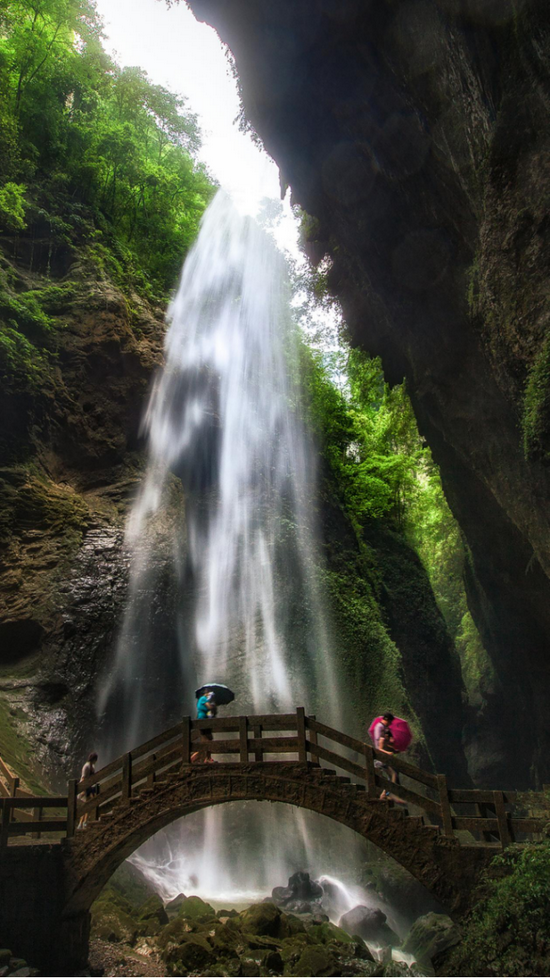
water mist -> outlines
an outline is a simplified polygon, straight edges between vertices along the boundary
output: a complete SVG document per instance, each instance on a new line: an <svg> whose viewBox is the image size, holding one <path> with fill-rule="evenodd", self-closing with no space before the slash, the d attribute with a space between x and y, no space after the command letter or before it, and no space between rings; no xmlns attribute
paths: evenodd
<svg viewBox="0 0 550 978"><path fill-rule="evenodd" d="M300 704L337 726L341 719L322 594L318 580L319 559L315 547L315 460L302 420L298 343L290 318L284 263L270 237L250 218L239 215L226 195L220 191L204 216L198 238L185 263L177 295L169 308L164 367L154 384L144 422L148 438L148 465L126 527L131 564L129 599L114 661L102 684L99 707L109 745L103 755L128 749L194 710L194 687L209 681L225 682L236 692L236 701L223 713L288 712ZM191 817L145 846L137 858L166 891L192 887L192 892L263 891L283 881L288 871L306 867L311 850L303 815L277 806L248 804L233 813L215 809ZM237 869L228 856L228 837L245 834L249 838L248 854Z"/></svg>

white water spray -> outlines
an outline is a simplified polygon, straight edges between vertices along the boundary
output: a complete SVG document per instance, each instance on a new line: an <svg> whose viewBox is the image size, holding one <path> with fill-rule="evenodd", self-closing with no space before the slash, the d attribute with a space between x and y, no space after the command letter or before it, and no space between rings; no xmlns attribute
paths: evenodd
<svg viewBox="0 0 550 978"><path fill-rule="evenodd" d="M99 706L112 733L111 751L127 749L175 721L193 706L193 686L210 681L226 682L238 694L232 712L287 712L302 704L309 713L318 710L326 722L338 725L341 720L320 588L314 534L315 493L313 456L302 424L297 341L290 320L284 264L271 239L249 218L240 217L224 193L220 191L203 218L199 238L186 260L179 288L168 315L170 325L165 342L166 364L155 383L145 419L149 455L146 475L128 521L127 540L131 553L130 597L113 666L102 687ZM223 858L224 836L220 811L211 811L203 820L204 847L193 845L194 859L185 850L185 837L180 843L189 878L227 883L236 868ZM267 834L281 835L280 815L271 815L263 831L256 832L256 854L267 851ZM302 836L297 827L299 821L287 810L285 836ZM272 866L271 885L281 881L283 866ZM169 863L174 866L174 836L172 832ZM173 608L173 620L167 621L167 606ZM251 864L244 869L249 884Z"/></svg>

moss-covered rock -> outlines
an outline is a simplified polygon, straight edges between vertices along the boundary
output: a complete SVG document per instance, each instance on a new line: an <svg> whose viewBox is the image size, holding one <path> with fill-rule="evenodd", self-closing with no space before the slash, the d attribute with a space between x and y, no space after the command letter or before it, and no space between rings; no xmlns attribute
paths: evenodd
<svg viewBox="0 0 550 978"><path fill-rule="evenodd" d="M274 937L280 937L281 919L281 910L272 903L267 902L251 906L240 915L243 930L258 935L268 935Z"/></svg>
<svg viewBox="0 0 550 978"><path fill-rule="evenodd" d="M189 934L178 943L167 943L162 953L162 959L169 969L171 974L175 975L204 968L211 964L215 964L217 955L206 939L199 934Z"/></svg>
<svg viewBox="0 0 550 978"><path fill-rule="evenodd" d="M354 938L343 929L330 922L325 922L321 924L314 924L309 927L308 931L311 936L317 939L320 943L327 944L332 941L346 944L350 944L354 943Z"/></svg>
<svg viewBox="0 0 550 978"><path fill-rule="evenodd" d="M281 916L279 926L279 936L284 939L284 938L291 937L305 933L306 929L303 921L298 917L293 914L282 913Z"/></svg>
<svg viewBox="0 0 550 978"><path fill-rule="evenodd" d="M172 943L176 944L185 939L190 934L194 932L203 932L202 926L196 923L192 923L184 918L178 916L172 920L163 928L156 938L156 942L161 949L163 949Z"/></svg>
<svg viewBox="0 0 550 978"><path fill-rule="evenodd" d="M283 939L281 947L281 955L290 972L292 968L300 958L305 948L318 945L318 941L309 934L305 932L292 937Z"/></svg>
<svg viewBox="0 0 550 978"><path fill-rule="evenodd" d="M419 961L429 962L437 955L458 943L461 936L461 931L457 924L445 914L429 913L417 919L411 928L403 946L403 950L414 955Z"/></svg>
<svg viewBox="0 0 550 978"><path fill-rule="evenodd" d="M531 367L527 379L524 398L522 423L524 444L524 452L526 459L539 459L547 463L550 459L550 338L546 338Z"/></svg>
<svg viewBox="0 0 550 978"><path fill-rule="evenodd" d="M199 920L211 918L216 916L214 908L197 896L192 896L182 899L178 909L178 915L182 916L191 920Z"/></svg>
<svg viewBox="0 0 550 978"><path fill-rule="evenodd" d="M328 952L326 948L319 946L311 946L303 950L292 972L287 972L297 976L303 976L311 978L317 978L317 976L333 976L340 975L341 971L335 958Z"/></svg>
<svg viewBox="0 0 550 978"><path fill-rule="evenodd" d="M169 918L162 901L158 894L154 894L138 908L138 921L139 931L142 936L153 936L159 932L161 928L169 923Z"/></svg>
<svg viewBox="0 0 550 978"><path fill-rule="evenodd" d="M228 919L225 923L220 920L205 923L201 932L208 940L211 945L222 955L232 951L239 946L243 946L243 936L240 928L233 923L232 919Z"/></svg>
<svg viewBox="0 0 550 978"><path fill-rule="evenodd" d="M119 901L107 896L95 902L92 908L91 936L102 940L117 943L134 944L139 928L136 918L132 916L133 908L125 901ZM128 906L125 910L123 903Z"/></svg>

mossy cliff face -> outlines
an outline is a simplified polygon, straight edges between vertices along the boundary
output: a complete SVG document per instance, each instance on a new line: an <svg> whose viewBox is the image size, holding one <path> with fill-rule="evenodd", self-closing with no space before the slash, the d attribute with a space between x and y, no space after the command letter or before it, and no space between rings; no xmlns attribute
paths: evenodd
<svg viewBox="0 0 550 978"><path fill-rule="evenodd" d="M441 469L445 490L470 546L473 568L468 581L470 604L496 672L501 693L501 761L494 778L511 785L549 778L550 742L546 705L549 691L550 561L547 376L548 290L548 104L550 8L540 0L469 3L464 0L293 2L190 0L195 15L213 25L234 53L242 84L245 112L292 188L294 199L314 218L307 233L313 257L332 256L331 285L341 299L355 342L381 357L389 380L400 381L405 375L420 426ZM531 717L528 725L517 725L517 714Z"/></svg>
<svg viewBox="0 0 550 978"><path fill-rule="evenodd" d="M464 690L458 656L438 607L425 570L416 553L390 523L383 520L368 520L362 535L357 535L338 500L338 488L326 470L321 481L321 525L326 592L330 597L334 650L347 692L345 700L345 725L354 735L363 738L373 717L391 708L396 714L409 717L415 733L415 740L408 753L417 764L446 772L453 785L469 785L463 741L467 720Z"/></svg>
<svg viewBox="0 0 550 978"><path fill-rule="evenodd" d="M0 256L2 337L10 337L10 321L17 323L17 336L25 336L13 353L8 344L2 348L2 416L0 486L0 537L2 549L0 572L0 696L7 721L2 723L2 754L20 771L22 762L11 727L32 746L34 759L54 774L67 773L71 759L87 754L94 738L96 683L107 653L111 650L126 594L128 559L123 540L124 514L140 476L139 425L150 377L160 361L164 328L162 312L126 288L116 286L91 251L88 239L78 238L69 246L33 223L19 239L2 238Z"/></svg>

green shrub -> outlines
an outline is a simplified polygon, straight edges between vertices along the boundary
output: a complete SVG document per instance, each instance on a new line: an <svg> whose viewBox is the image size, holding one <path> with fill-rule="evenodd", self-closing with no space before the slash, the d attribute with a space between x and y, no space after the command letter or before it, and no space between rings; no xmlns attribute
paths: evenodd
<svg viewBox="0 0 550 978"><path fill-rule="evenodd" d="M535 360L528 377L525 391L522 422L524 454L526 459L541 459L547 461L550 457L550 336L545 342Z"/></svg>
<svg viewBox="0 0 550 978"><path fill-rule="evenodd" d="M17 184L10 181L0 188L0 224L10 230L22 230L26 227L25 214L26 203L25 198L26 187L22 184Z"/></svg>
<svg viewBox="0 0 550 978"><path fill-rule="evenodd" d="M512 848L494 860L492 866L496 871L505 872L504 878L488 880L489 894L474 910L464 928L464 939L451 956L445 967L446 974L468 976L530 976L550 974L550 842L525 845L521 850Z"/></svg>

